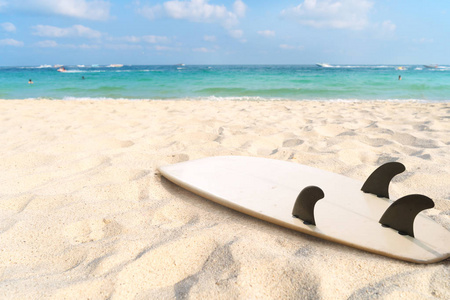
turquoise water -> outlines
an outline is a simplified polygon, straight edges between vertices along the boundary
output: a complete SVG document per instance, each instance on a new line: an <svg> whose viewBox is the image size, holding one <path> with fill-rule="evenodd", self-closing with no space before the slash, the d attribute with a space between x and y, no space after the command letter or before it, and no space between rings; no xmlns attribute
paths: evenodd
<svg viewBox="0 0 450 300"><path fill-rule="evenodd" d="M422 66L405 66L407 70L397 70L397 66L334 66L330 68L324 68L313 65L217 65L182 66L166 65L164 66L126 66L120 67L94 66L66 66L67 72L61 73L51 66L28 67L0 67L0 99L27 99L32 98L69 99L94 99L98 98L129 99L239 99L285 99L302 100L306 99L329 100L395 100L410 99L430 101L450 101L450 66L441 66L436 69L429 69ZM28 84L29 79L33 80L34 84ZM402 75L402 80L398 80L398 75Z"/></svg>

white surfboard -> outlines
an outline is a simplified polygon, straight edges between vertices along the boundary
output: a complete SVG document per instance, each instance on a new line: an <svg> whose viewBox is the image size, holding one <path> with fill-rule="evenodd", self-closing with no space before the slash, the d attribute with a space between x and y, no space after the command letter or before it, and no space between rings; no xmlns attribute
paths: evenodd
<svg viewBox="0 0 450 300"><path fill-rule="evenodd" d="M159 168L162 175L176 184L194 193L220 204L260 219L318 237L375 253L402 260L419 263L428 263L437 262L450 257L450 232L431 219L420 213L414 218L414 236L400 235L398 231L392 228L385 228L378 222L393 201L386 198L382 198L361 191L362 182L337 174L295 163L263 158L232 156L212 157L164 166ZM317 186L323 191L324 197L313 206L315 225L309 224L301 219L293 217L293 208L300 191L309 186Z"/></svg>

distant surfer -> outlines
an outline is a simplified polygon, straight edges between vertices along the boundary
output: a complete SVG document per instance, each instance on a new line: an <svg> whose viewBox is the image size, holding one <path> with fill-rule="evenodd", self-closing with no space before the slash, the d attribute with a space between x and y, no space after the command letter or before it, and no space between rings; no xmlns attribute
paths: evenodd
<svg viewBox="0 0 450 300"><path fill-rule="evenodd" d="M30 78L28 82L29 84L33 84L33 82Z"/></svg>
<svg viewBox="0 0 450 300"><path fill-rule="evenodd" d="M83 75L81 79L84 80L85 78Z"/></svg>
<svg viewBox="0 0 450 300"><path fill-rule="evenodd" d="M401 74L400 76L399 74L398 80L402 80Z"/></svg>

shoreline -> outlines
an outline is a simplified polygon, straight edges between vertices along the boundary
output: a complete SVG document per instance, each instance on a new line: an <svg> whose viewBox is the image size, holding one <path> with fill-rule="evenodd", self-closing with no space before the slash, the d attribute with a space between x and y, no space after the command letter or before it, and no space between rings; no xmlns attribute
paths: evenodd
<svg viewBox="0 0 450 300"><path fill-rule="evenodd" d="M18 98L10 99L0 98L0 101L75 101L214 101L218 102L227 101L234 101L238 102L242 101L259 102L284 102L282 101L291 102L329 102L334 103L338 102L351 103L379 102L400 103L405 103L409 102L416 103L450 103L450 99L444 100L408 99L353 99L330 98L332 99L305 99L283 98L271 98L255 96L236 96L238 97L233 96L225 97L208 96L206 97L194 97L172 98L119 98L97 97L75 97L53 98L48 97L26 98Z"/></svg>
<svg viewBox="0 0 450 300"><path fill-rule="evenodd" d="M450 260L428 265L421 265L399 261L312 237L243 215L188 192L164 179L156 172L159 166L210 156L229 155L257 156L300 163L347 176L362 181L379 165L388 161L400 161L406 166L406 171L395 177L389 189L394 199L414 192L432 197L436 207L422 212L450 231L450 161L450 102L419 103L415 102L362 101L358 102L298 101L122 100L89 100L83 101L50 100L0 100L0 149L3 156L0 166L0 295L16 299L55 298L188 298L303 298L364 299L381 296L386 299L450 298L447 279Z"/></svg>

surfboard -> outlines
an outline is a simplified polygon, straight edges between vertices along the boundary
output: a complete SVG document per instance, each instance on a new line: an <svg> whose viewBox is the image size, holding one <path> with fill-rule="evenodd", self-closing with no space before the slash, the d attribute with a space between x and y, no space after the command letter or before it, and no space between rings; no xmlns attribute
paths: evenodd
<svg viewBox="0 0 450 300"><path fill-rule="evenodd" d="M291 162L255 157L231 156L217 156L159 167L161 175L176 184L192 192L217 203L246 214L281 226L324 239L385 256L416 263L431 263L440 261L450 257L450 232L430 218L419 212L434 205L433 200L421 195L408 195L395 201L389 199L388 187L391 180L395 175L405 170L401 163L389 163L376 169L364 183L342 175Z"/></svg>

